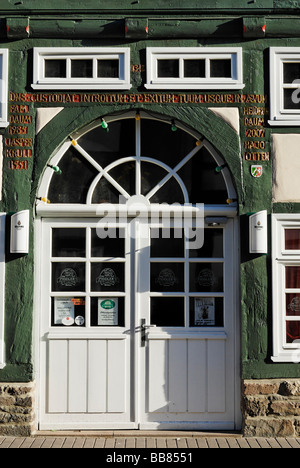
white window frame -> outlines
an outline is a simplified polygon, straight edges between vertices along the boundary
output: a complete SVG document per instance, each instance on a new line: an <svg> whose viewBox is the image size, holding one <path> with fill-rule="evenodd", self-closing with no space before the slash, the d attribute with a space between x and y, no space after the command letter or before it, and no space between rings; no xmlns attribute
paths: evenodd
<svg viewBox="0 0 300 468"><path fill-rule="evenodd" d="M182 90L193 89L224 90L228 89L233 90L243 89L245 85L243 83L242 48L203 48L174 47L158 48L147 48L147 82L144 86L148 89L177 89ZM232 78L210 78L209 63L210 59L231 59L232 63ZM162 59L179 59L180 78L159 78L157 75L157 62ZM184 78L184 59L188 60L203 59L206 61L206 78Z"/></svg>
<svg viewBox="0 0 300 468"><path fill-rule="evenodd" d="M131 88L130 79L130 48L59 48L34 48L34 68L32 89L65 90L80 90L84 89L89 90L128 90ZM45 78L45 59L66 59L67 63L67 78ZM71 59L83 60L88 59L93 60L93 78L71 78ZM97 60L119 59L119 78L101 78L97 77Z"/></svg>
<svg viewBox="0 0 300 468"><path fill-rule="evenodd" d="M9 53L8 49L0 49L0 58L1 56L0 65L0 122L0 128L5 128L9 125L8 118L8 73Z"/></svg>
<svg viewBox="0 0 300 468"><path fill-rule="evenodd" d="M5 351L4 332L4 328L5 322L4 318L5 306L5 227L6 213L0 213L0 369L3 369L5 366Z"/></svg>
<svg viewBox="0 0 300 468"><path fill-rule="evenodd" d="M285 250L285 229L289 228L300 229L300 214L272 214L272 260L273 292L273 352L272 361L277 362L281 362L300 363L300 343L286 343L286 301L285 296L286 292L285 283L285 266L300 266L300 250ZM299 316L294 316L288 317L288 320L300 320L300 313Z"/></svg>
<svg viewBox="0 0 300 468"><path fill-rule="evenodd" d="M272 126L300 126L300 109L284 109L284 96L283 89L288 87L299 91L297 94L297 99L300 99L300 81L298 87L292 84L284 85L283 80L283 64L287 62L300 62L300 47L271 47L270 50L270 117L269 124Z"/></svg>

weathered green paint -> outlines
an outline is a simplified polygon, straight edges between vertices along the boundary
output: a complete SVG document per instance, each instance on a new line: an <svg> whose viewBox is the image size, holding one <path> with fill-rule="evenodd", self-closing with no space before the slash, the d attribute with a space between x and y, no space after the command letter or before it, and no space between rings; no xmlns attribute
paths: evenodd
<svg viewBox="0 0 300 468"><path fill-rule="evenodd" d="M134 16L114 19L102 17L71 18L67 17L53 18L38 18L26 16L0 18L0 37L11 39L40 38L65 39L83 38L98 39L121 39L125 40L132 39L136 40L147 39L169 39L215 38L248 39L286 37L300 37L299 20L299 15L292 18L273 16L233 16L229 15L216 18L199 17L187 18L177 17L172 19L168 18L138 17Z"/></svg>
<svg viewBox="0 0 300 468"><path fill-rule="evenodd" d="M96 12L94 11L117 12L121 11L140 12L151 12L152 14L164 12L171 14L174 12L187 12L192 13L204 11L213 11L217 12L224 11L238 11L259 10L264 9L271 10L274 6L274 0L239 0L237 3L236 0L190 0L188 3L181 0L157 0L154 2L150 0L132 0L125 2L122 0L110 0L110 2L91 0L66 0L62 2L59 0L52 0L52 2L41 2L37 5L35 0L2 0L1 5L1 10L5 12L9 12L13 11L14 13L23 12L46 13L55 11L59 13ZM295 4L299 4L298 0L291 2L287 1L276 1L276 8L295 8Z"/></svg>

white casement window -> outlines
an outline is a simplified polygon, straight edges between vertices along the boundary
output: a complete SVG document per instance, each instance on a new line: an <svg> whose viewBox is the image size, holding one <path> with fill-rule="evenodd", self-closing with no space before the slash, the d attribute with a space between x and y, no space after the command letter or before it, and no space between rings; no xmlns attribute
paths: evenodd
<svg viewBox="0 0 300 468"><path fill-rule="evenodd" d="M8 112L7 108L8 104L8 59L9 51L6 49L0 49L0 80L1 78L0 85L0 128L4 128L9 125L8 120Z"/></svg>
<svg viewBox="0 0 300 468"><path fill-rule="evenodd" d="M273 355L272 360L275 362L283 362L300 363L300 214L282 214L274 214L272 218L273 256Z"/></svg>
<svg viewBox="0 0 300 468"><path fill-rule="evenodd" d="M145 87L149 89L202 89L215 90L230 89L232 90L244 88L243 80L242 57L242 48L182 48L169 47L165 48L147 48L147 82Z"/></svg>
<svg viewBox="0 0 300 468"><path fill-rule="evenodd" d="M270 119L269 124L275 126L300 126L300 47L291 48L283 47L270 47Z"/></svg>
<svg viewBox="0 0 300 468"><path fill-rule="evenodd" d="M5 304L4 300L5 290L5 221L6 217L5 213L0 213L0 369L5 368L5 358L4 335L4 327L5 323L4 316L4 312Z"/></svg>
<svg viewBox="0 0 300 468"><path fill-rule="evenodd" d="M44 89L54 90L56 89L75 90L85 89L90 90L127 90L131 88L130 79L130 48L34 48L34 73L32 89Z"/></svg>

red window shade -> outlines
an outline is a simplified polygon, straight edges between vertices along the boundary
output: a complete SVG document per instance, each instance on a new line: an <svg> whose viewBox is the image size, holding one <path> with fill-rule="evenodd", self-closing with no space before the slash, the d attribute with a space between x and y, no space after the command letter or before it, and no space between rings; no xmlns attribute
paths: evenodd
<svg viewBox="0 0 300 468"><path fill-rule="evenodd" d="M285 250L300 250L300 229L285 229Z"/></svg>
<svg viewBox="0 0 300 468"><path fill-rule="evenodd" d="M300 293L288 293L290 294L286 294L286 315L289 316L300 316Z"/></svg>
<svg viewBox="0 0 300 468"><path fill-rule="evenodd" d="M289 289L300 289L300 266L288 266L285 268L286 274L286 288Z"/></svg>
<svg viewBox="0 0 300 468"><path fill-rule="evenodd" d="M296 321L287 321L286 324L286 342L289 343L293 343L295 339L296 340L299 340L300 338L300 322Z"/></svg>

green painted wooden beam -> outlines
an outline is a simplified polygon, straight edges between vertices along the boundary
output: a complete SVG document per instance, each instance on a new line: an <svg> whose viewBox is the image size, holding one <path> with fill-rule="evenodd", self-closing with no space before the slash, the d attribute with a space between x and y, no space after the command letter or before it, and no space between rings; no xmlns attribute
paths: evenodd
<svg viewBox="0 0 300 468"><path fill-rule="evenodd" d="M244 39L271 37L300 37L300 16L290 18L284 17L256 16L217 18L174 19L129 17L122 19L52 19L32 18L24 16L22 17L9 17L5 20L0 20L0 37L11 39L38 38L68 38L135 39L162 39L207 38L211 37L218 38L246 38Z"/></svg>

